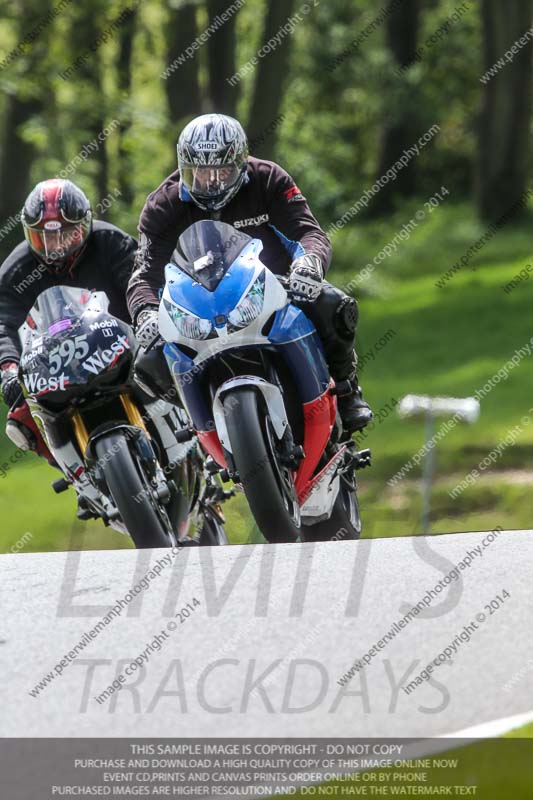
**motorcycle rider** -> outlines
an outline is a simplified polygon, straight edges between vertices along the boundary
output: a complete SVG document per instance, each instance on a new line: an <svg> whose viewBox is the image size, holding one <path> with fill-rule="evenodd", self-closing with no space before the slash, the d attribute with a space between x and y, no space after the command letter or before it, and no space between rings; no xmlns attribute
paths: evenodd
<svg viewBox="0 0 533 800"><path fill-rule="evenodd" d="M57 466L23 396L18 376L21 348L18 331L39 295L48 288L55 286L69 286L105 292L109 300L109 313L131 325L126 299L126 290L133 269L137 243L133 237L111 224L93 220L90 202L82 190L70 181L56 178L39 182L25 200L21 216L25 240L16 247L0 267L0 393L9 408L6 434L22 449L33 450L53 466ZM148 415L153 417L169 413L159 406L167 400L172 403L170 390L168 399L162 393L156 401L152 400L154 393L137 383L136 389ZM78 496L78 518L85 520L96 516L86 505L83 497ZM214 506L230 495L221 491L210 503ZM136 366L141 364L146 355L141 349L137 355ZM169 373L167 386L172 387Z"/></svg>
<svg viewBox="0 0 533 800"><path fill-rule="evenodd" d="M356 372L357 360L353 345L358 313L356 301L323 279L331 263L332 252L329 240L312 213L306 200L292 178L276 163L249 156L247 137L240 123L234 118L219 114L205 114L191 121L182 131L177 145L178 167L147 199L139 221L140 240L133 273L127 292L128 307L135 324L137 338L145 347L154 342L158 334L159 293L164 284L164 267L169 262L179 236L192 224L203 219L214 219L230 224L263 242L262 261L276 274L289 276L293 299L313 322L322 341L330 370L339 390L338 407L345 430L350 433L361 429L371 421L373 414L363 399Z"/></svg>
<svg viewBox="0 0 533 800"><path fill-rule="evenodd" d="M110 301L110 313L131 324L125 297L127 285L132 272L137 244L135 239L117 227L102 221L93 221L90 202L82 190L71 181L55 178L39 182L29 194L22 209L21 218L25 239L13 250L0 267L0 390L4 401L10 409L20 406L22 398L18 374L21 351L18 330L40 293L53 286L61 285L105 291ZM53 464L53 460L25 402L18 410L16 423L8 417L6 433L19 446L34 450Z"/></svg>

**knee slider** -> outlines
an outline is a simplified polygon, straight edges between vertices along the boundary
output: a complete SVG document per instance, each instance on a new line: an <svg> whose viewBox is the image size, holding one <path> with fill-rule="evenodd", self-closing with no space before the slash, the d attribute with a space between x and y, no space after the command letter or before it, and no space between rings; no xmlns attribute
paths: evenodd
<svg viewBox="0 0 533 800"><path fill-rule="evenodd" d="M355 299L346 295L340 302L335 313L335 326L339 334L344 337L354 336L358 320L358 307Z"/></svg>

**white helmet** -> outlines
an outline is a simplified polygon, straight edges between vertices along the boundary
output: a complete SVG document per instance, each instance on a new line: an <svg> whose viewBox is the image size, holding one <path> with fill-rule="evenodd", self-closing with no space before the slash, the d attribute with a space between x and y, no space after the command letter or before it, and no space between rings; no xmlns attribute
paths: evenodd
<svg viewBox="0 0 533 800"><path fill-rule="evenodd" d="M177 145L178 163L181 180L194 202L204 210L215 211L225 206L238 191L244 180L248 155L248 141L242 125L234 118L220 114L206 114L193 119L182 131Z"/></svg>

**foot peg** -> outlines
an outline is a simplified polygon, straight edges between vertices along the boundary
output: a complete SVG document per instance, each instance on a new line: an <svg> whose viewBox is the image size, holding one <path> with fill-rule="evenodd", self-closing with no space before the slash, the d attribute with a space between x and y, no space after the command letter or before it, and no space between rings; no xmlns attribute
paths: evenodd
<svg viewBox="0 0 533 800"><path fill-rule="evenodd" d="M63 492L68 490L71 484L64 477L52 483L52 487L55 493L59 494Z"/></svg>
<svg viewBox="0 0 533 800"><path fill-rule="evenodd" d="M80 521L88 521L94 519L98 519L99 515L94 512L87 504L85 498L78 496L77 500L78 502L78 506L76 516Z"/></svg>
<svg viewBox="0 0 533 800"><path fill-rule="evenodd" d="M185 428L176 432L175 436L176 440L179 444L182 444L192 440L195 436L195 432L189 428Z"/></svg>
<svg viewBox="0 0 533 800"><path fill-rule="evenodd" d="M371 449L364 449L353 454L355 461L355 469L363 469L367 467L371 466Z"/></svg>
<svg viewBox="0 0 533 800"><path fill-rule="evenodd" d="M347 455L351 463L351 467L355 470L363 469L367 467L371 466L371 449L366 449L359 451L356 448L356 444L354 440L350 440L347 447Z"/></svg>

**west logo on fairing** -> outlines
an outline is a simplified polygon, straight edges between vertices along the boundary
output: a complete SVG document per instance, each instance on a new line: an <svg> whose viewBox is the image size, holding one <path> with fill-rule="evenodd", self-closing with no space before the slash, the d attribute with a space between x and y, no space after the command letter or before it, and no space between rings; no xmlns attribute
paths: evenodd
<svg viewBox="0 0 533 800"><path fill-rule="evenodd" d="M64 391L66 387L69 383L68 379L64 374L47 379L36 374L29 374L24 377L24 382L26 386L27 390L30 394L42 394L46 392L60 391Z"/></svg>
<svg viewBox="0 0 533 800"><path fill-rule="evenodd" d="M121 335L115 342L111 344L109 349L103 350L99 353L95 353L84 362L82 366L86 370L96 375L127 350L131 349L130 344L126 335Z"/></svg>

